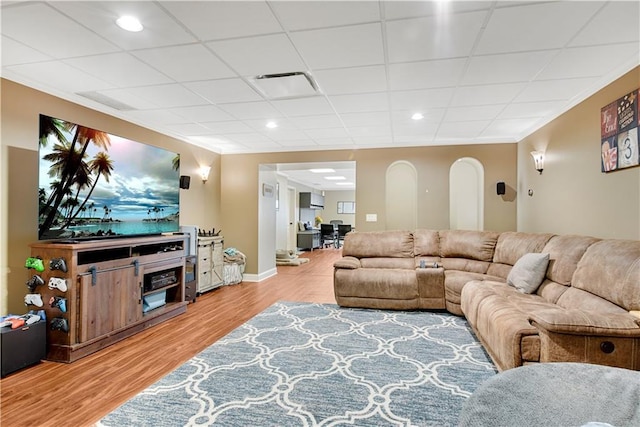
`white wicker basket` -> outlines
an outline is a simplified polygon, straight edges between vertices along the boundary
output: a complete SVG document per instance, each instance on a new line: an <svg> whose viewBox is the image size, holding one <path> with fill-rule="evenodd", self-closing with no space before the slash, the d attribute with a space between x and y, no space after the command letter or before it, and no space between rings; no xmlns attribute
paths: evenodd
<svg viewBox="0 0 640 427"><path fill-rule="evenodd" d="M223 279L224 285L229 285L236 284L242 282L245 265L244 263L224 263L223 268Z"/></svg>

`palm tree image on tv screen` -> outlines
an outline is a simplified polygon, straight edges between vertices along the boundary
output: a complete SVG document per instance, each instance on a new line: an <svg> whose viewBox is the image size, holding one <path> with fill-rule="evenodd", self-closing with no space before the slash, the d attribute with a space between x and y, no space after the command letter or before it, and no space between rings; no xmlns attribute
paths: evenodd
<svg viewBox="0 0 640 427"><path fill-rule="evenodd" d="M179 227L179 154L52 117L40 115L39 144L39 240L158 234L177 231Z"/></svg>

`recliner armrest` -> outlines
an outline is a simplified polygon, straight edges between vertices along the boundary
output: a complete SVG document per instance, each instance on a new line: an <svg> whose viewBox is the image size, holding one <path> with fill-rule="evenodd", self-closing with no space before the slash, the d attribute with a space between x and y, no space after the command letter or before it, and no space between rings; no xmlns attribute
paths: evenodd
<svg viewBox="0 0 640 427"><path fill-rule="evenodd" d="M334 263L334 268L345 269L357 269L361 267L361 264L359 259L351 256L344 256L344 257L340 259Z"/></svg>
<svg viewBox="0 0 640 427"><path fill-rule="evenodd" d="M587 312L575 309L559 309L545 309L537 310L528 314L529 321L535 326L550 332L562 334L602 336L640 337L640 320L629 314L623 313L599 313Z"/></svg>

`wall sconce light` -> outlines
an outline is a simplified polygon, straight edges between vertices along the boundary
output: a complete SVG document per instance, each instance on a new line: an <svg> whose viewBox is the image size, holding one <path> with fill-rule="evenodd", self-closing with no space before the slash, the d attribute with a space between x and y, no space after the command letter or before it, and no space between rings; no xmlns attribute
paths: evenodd
<svg viewBox="0 0 640 427"><path fill-rule="evenodd" d="M544 159L545 153L541 151L532 151L531 154L534 160L535 168L540 174L542 174L544 167Z"/></svg>
<svg viewBox="0 0 640 427"><path fill-rule="evenodd" d="M208 179L211 168L210 166L201 166L200 169L200 175L202 179L203 183L205 183Z"/></svg>

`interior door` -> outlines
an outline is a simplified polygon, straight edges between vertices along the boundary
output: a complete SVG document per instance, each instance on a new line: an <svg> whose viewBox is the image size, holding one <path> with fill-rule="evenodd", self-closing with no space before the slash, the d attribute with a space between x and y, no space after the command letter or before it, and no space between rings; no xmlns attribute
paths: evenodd
<svg viewBox="0 0 640 427"><path fill-rule="evenodd" d="M288 188L288 223L287 250L296 250L297 244L297 219L295 214L296 212L296 192L295 188Z"/></svg>

